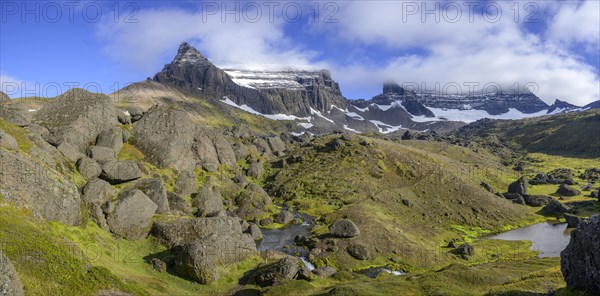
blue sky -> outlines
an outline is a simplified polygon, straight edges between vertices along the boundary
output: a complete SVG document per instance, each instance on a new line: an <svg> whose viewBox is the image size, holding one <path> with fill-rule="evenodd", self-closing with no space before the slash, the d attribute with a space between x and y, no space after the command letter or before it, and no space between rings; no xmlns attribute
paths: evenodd
<svg viewBox="0 0 600 296"><path fill-rule="evenodd" d="M488 85L499 85L504 88L521 88L534 85L535 93L548 103L560 99L581 105L600 99L600 5L598 1L547 1L520 3L509 1L500 2L486 1L472 7L465 6L465 2L369 1L321 2L213 2L191 1L169 2L81 2L73 9L68 2L17 2L3 1L0 5L0 78L3 90L13 97L36 94L56 95L56 84L64 90L74 83L93 89L97 86L107 94L129 83L151 77L173 58L180 43L186 40L195 46L217 65L223 67L266 68L328 68L347 98L369 98L379 93L383 82L389 80L416 85L424 89L443 92L451 85L460 85L465 92L469 85L480 84L475 89Z"/></svg>

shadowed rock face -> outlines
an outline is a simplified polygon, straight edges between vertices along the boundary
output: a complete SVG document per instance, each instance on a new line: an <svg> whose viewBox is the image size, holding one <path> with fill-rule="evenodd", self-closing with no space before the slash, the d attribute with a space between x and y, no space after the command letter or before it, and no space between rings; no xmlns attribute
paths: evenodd
<svg viewBox="0 0 600 296"><path fill-rule="evenodd" d="M561 254L561 271L568 286L573 288L587 291L594 295L600 295L600 215L595 215L586 220L581 222L577 228L571 234L571 240L567 247Z"/></svg>
<svg viewBox="0 0 600 296"><path fill-rule="evenodd" d="M332 104L344 109L347 104L341 93L338 85L327 71L310 72L310 79L305 78L306 75L299 75L294 81L303 87L293 89L280 87L260 87L252 88L239 85L224 71L214 65L197 50L186 43L182 43L174 60L153 77L155 81L176 86L196 94L220 99L226 97L240 105L246 105L263 114L292 114L300 116L310 115L310 108L323 112L329 111ZM264 75L258 72L252 75Z"/></svg>

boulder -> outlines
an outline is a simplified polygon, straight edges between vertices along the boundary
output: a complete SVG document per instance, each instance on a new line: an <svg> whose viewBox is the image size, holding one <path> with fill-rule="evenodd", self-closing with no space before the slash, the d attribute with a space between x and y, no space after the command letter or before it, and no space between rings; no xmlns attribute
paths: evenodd
<svg viewBox="0 0 600 296"><path fill-rule="evenodd" d="M168 192L167 194L167 198L169 203L169 207L171 211L172 214L183 215L188 215L192 214L193 210L191 205L190 202L181 196L177 194L172 192Z"/></svg>
<svg viewBox="0 0 600 296"><path fill-rule="evenodd" d="M267 207L272 204L272 201L268 194L258 185L250 183L246 187L237 197L235 200L236 205L238 206L234 213L241 218L248 221L258 219L266 214Z"/></svg>
<svg viewBox="0 0 600 296"><path fill-rule="evenodd" d="M577 216L566 213L565 212L564 216L567 222L569 228L576 228L583 220L582 218Z"/></svg>
<svg viewBox="0 0 600 296"><path fill-rule="evenodd" d="M281 156L282 154L286 149L286 147L280 137L269 137L267 139L271 152L276 155Z"/></svg>
<svg viewBox="0 0 600 296"><path fill-rule="evenodd" d="M272 156L272 152L268 142L263 139L259 137L255 137L252 142L255 146L259 152L264 154L267 156Z"/></svg>
<svg viewBox="0 0 600 296"><path fill-rule="evenodd" d="M120 124L127 125L132 123L132 119L130 113L119 109L116 111L117 118Z"/></svg>
<svg viewBox="0 0 600 296"><path fill-rule="evenodd" d="M522 195L526 195L527 194L528 184L528 179L525 177L521 177L516 181L510 184L508 188L508 192L511 193L517 193Z"/></svg>
<svg viewBox="0 0 600 296"><path fill-rule="evenodd" d="M554 199L549 203L545 206L545 207L541 209L541 213L545 215L559 215L567 212L571 209L558 201Z"/></svg>
<svg viewBox="0 0 600 296"><path fill-rule="evenodd" d="M195 196L192 202L192 206L197 208L196 216L203 217L210 217L218 215L223 209L223 202L220 191L218 189L211 186L203 186Z"/></svg>
<svg viewBox="0 0 600 296"><path fill-rule="evenodd" d="M123 130L117 127L115 127L104 131L99 134L96 140L96 146L107 147L113 150L114 155L118 155L121 150L123 146Z"/></svg>
<svg viewBox="0 0 600 296"><path fill-rule="evenodd" d="M250 223L249 227L247 228L246 233L250 234L251 236L255 241L264 239L263 238L263 236L262 232L258 226L254 223Z"/></svg>
<svg viewBox="0 0 600 296"><path fill-rule="evenodd" d="M194 138L194 142L192 148L192 150L198 162L203 169L210 172L213 172L218 170L219 161L218 157L217 152L213 143L208 136L202 133L198 133Z"/></svg>
<svg viewBox="0 0 600 296"><path fill-rule="evenodd" d="M18 151L19 148L18 143L15 139L15 138L10 135L6 133L2 130L0 128L0 147L4 148L9 150Z"/></svg>
<svg viewBox="0 0 600 296"><path fill-rule="evenodd" d="M0 149L0 194L4 195L4 200L15 204L20 207L25 207L32 211L36 218L58 221L68 225L78 225L81 221L81 199L78 188L67 178L53 170L49 169L39 162L30 159L23 154L2 149Z"/></svg>
<svg viewBox="0 0 600 296"><path fill-rule="evenodd" d="M330 266L323 266L318 268L317 268L314 270L313 271L314 274L320 277L329 277L337 273L337 270L334 268Z"/></svg>
<svg viewBox="0 0 600 296"><path fill-rule="evenodd" d="M370 257L368 249L365 245L359 244L352 244L347 247L347 251L350 255L356 259L361 260L366 260Z"/></svg>
<svg viewBox="0 0 600 296"><path fill-rule="evenodd" d="M335 221L329 228L329 230L331 234L339 237L348 238L356 236L360 234L360 230L359 229L354 222L349 219L342 219Z"/></svg>
<svg viewBox="0 0 600 296"><path fill-rule="evenodd" d="M284 280L293 279L296 277L299 271L303 264L298 258L292 257L290 256L273 263L264 265L257 268L254 272L252 278L252 282L262 287L267 286L272 286L277 284Z"/></svg>
<svg viewBox="0 0 600 296"><path fill-rule="evenodd" d="M187 228L191 231L190 235L187 235L179 242L184 244L173 248L175 254L175 271L179 274L203 284L209 284L219 278L218 270L225 265L231 264L243 260L256 252L256 245L253 239L247 234L243 233L239 219L232 217L213 217L209 218L199 218L191 221L192 226Z"/></svg>
<svg viewBox="0 0 600 296"><path fill-rule="evenodd" d="M220 163L224 165L232 167L236 165L236 159L235 154L230 143L221 135L217 135L214 139L214 145L217 152L218 158Z"/></svg>
<svg viewBox="0 0 600 296"><path fill-rule="evenodd" d="M246 159L247 157L251 155L251 152L249 148L244 144L238 143L234 143L232 146L236 160L239 161Z"/></svg>
<svg viewBox="0 0 600 296"><path fill-rule="evenodd" d="M571 239L565 250L561 251L561 270L568 287L575 289L587 291L592 295L600 295L600 215L595 215L581 222L577 228L571 232Z"/></svg>
<svg viewBox="0 0 600 296"><path fill-rule="evenodd" d="M114 207L114 210L107 214L107 222L112 232L128 240L137 240L144 239L150 231L152 225L151 220L158 207L152 200L141 191L137 189L133 189L122 194Z"/></svg>
<svg viewBox="0 0 600 296"><path fill-rule="evenodd" d="M168 167L176 169L177 171L192 170L195 166L195 161L191 150L195 131L195 127L190 117L186 112L174 109L167 106L155 106L149 110L135 126L132 132L133 143L141 150L150 162L159 167Z"/></svg>
<svg viewBox="0 0 600 296"><path fill-rule="evenodd" d="M197 184L197 180L196 176L193 171L183 171L179 176L178 180L177 180L174 188L174 192L181 196L186 197L190 196L193 194L198 192Z"/></svg>
<svg viewBox="0 0 600 296"><path fill-rule="evenodd" d="M132 161L124 160L108 160L102 164L102 169L101 178L107 181L112 184L118 184L138 179L141 177L141 171L139 167L136 162Z"/></svg>
<svg viewBox="0 0 600 296"><path fill-rule="evenodd" d="M76 147L71 144L67 142L64 142L57 146L57 150L66 158L71 162L75 163L78 160L82 157L85 157L85 155L79 151L78 151Z"/></svg>
<svg viewBox="0 0 600 296"><path fill-rule="evenodd" d="M112 200L116 193L110 184L100 179L94 178L87 182L82 191L83 193L82 198L84 203L88 210L88 213L91 219L102 228L108 231L109 229L104 212L101 207L104 204Z"/></svg>
<svg viewBox="0 0 600 296"><path fill-rule="evenodd" d="M151 263L153 269L157 271L157 272L164 273L167 271L167 264L163 261L157 258L152 258L150 262L150 265Z"/></svg>
<svg viewBox="0 0 600 296"><path fill-rule="evenodd" d="M22 283L12 263L4 254L2 250L0 250L0 295L13 296L23 296L25 295Z"/></svg>
<svg viewBox="0 0 600 296"><path fill-rule="evenodd" d="M460 246L456 249L456 253L462 257L464 259L468 259L473 256L475 255L475 250L473 246L467 243L464 244Z"/></svg>
<svg viewBox="0 0 600 296"><path fill-rule="evenodd" d="M275 222L281 224L288 224L294 219L294 215L290 211L284 210L282 210L275 218Z"/></svg>
<svg viewBox="0 0 600 296"><path fill-rule="evenodd" d="M109 160L113 160L117 158L116 157L114 150L112 148L97 146L90 146L87 150L87 155L93 160L101 163Z"/></svg>
<svg viewBox="0 0 600 296"><path fill-rule="evenodd" d="M544 206L550 203L553 199L552 197L543 195L527 195L523 196L525 203L529 206L535 207Z"/></svg>
<svg viewBox="0 0 600 296"><path fill-rule="evenodd" d="M262 164L259 162L251 162L247 171L247 175L255 179L260 179L262 176L264 172L264 170Z"/></svg>
<svg viewBox="0 0 600 296"><path fill-rule="evenodd" d="M67 142L73 145L77 151L84 152L89 145L94 143L97 137L101 132L116 126L118 122L115 109L112 102L111 98L106 95L93 93L88 92L82 89L72 89L43 105L34 115L34 121L39 124L48 128L51 134L48 137L49 141L57 146L63 142Z"/></svg>
<svg viewBox="0 0 600 296"><path fill-rule="evenodd" d="M135 187L143 192L157 205L156 213L161 214L165 214L170 212L169 201L168 201L166 188L161 178L157 177L156 178L140 180Z"/></svg>
<svg viewBox="0 0 600 296"><path fill-rule="evenodd" d="M556 193L561 195L564 196L575 196L581 194L581 192L565 184L561 184L556 192Z"/></svg>
<svg viewBox="0 0 600 296"><path fill-rule="evenodd" d="M95 161L87 157L82 157L77 161L76 165L77 169L82 176L87 180L93 179L99 177L102 172L102 169L100 165Z"/></svg>

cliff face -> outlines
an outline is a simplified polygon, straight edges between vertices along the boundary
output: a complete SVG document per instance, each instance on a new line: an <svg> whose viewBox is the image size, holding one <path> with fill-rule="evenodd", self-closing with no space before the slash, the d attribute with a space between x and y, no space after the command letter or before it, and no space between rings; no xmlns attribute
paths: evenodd
<svg viewBox="0 0 600 296"><path fill-rule="evenodd" d="M263 114L286 114L300 116L306 116L311 114L311 108L321 112L329 111L332 105L344 108L347 104L345 99L342 95L338 85L327 71L263 71L223 70L215 66L198 51L187 43L183 43L173 61L165 66L162 71L155 75L154 80L163 83L169 84L203 96L218 98L226 97L238 105L246 105Z"/></svg>

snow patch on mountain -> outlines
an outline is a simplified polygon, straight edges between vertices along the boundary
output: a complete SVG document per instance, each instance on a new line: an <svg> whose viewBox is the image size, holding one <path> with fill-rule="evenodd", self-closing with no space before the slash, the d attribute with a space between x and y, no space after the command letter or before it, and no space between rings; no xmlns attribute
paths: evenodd
<svg viewBox="0 0 600 296"><path fill-rule="evenodd" d="M229 69L223 70L228 74L235 83L241 86L257 89L282 88L285 89L304 89L306 86L299 82L304 81L315 80L319 79L320 75L319 71L265 71L251 70Z"/></svg>
<svg viewBox="0 0 600 296"><path fill-rule="evenodd" d="M245 105L239 105L229 99L229 98L225 97L220 101L228 105L235 107L252 114L258 115L274 120L287 120L292 121L296 120L305 121L311 121L311 117L298 117L293 115L281 114L263 114L259 112L244 104Z"/></svg>
<svg viewBox="0 0 600 296"><path fill-rule="evenodd" d="M509 108L509 111L505 113L497 115L490 115L486 110L468 109L454 109L436 108L425 106L435 114L434 118L422 116L413 116L411 119L416 122L445 121L461 121L466 123L470 123L484 118L497 119L520 119L547 115L547 110L543 110L535 113L524 113L514 108Z"/></svg>
<svg viewBox="0 0 600 296"><path fill-rule="evenodd" d="M372 123L378 128L379 132L386 134L389 133L394 132L398 130L402 129L402 127L401 125L395 126L393 126L377 120L368 120Z"/></svg>
<svg viewBox="0 0 600 296"><path fill-rule="evenodd" d="M353 129L347 126L348 125L343 125L343 128L349 131L356 133L361 133L360 131Z"/></svg>

